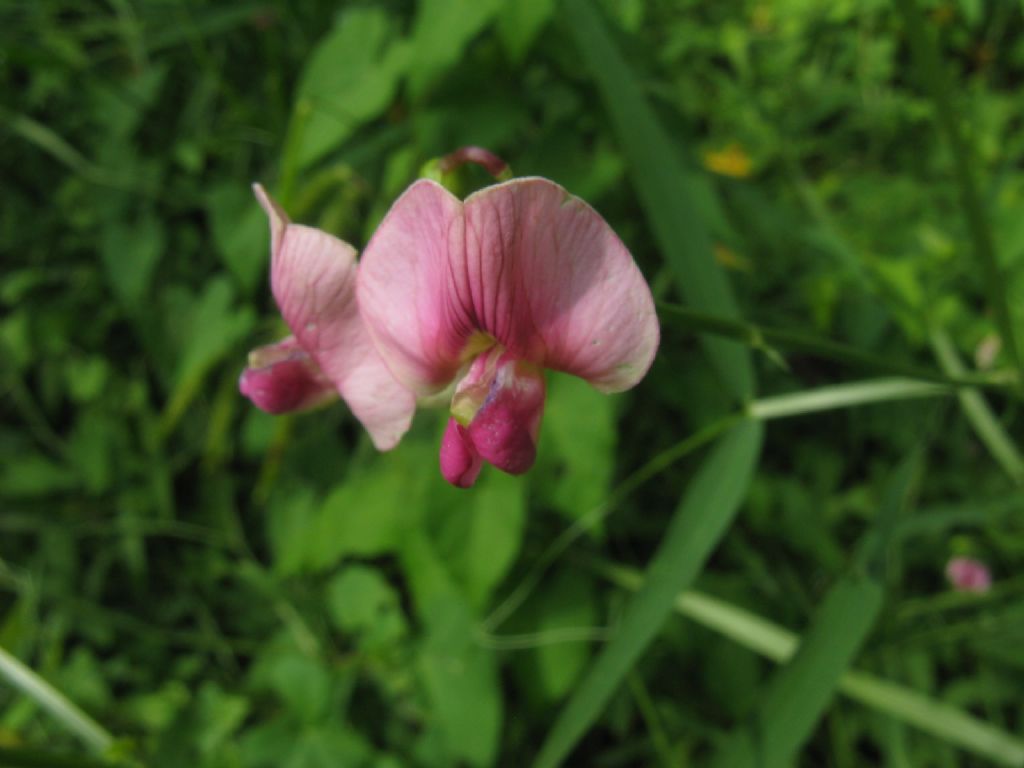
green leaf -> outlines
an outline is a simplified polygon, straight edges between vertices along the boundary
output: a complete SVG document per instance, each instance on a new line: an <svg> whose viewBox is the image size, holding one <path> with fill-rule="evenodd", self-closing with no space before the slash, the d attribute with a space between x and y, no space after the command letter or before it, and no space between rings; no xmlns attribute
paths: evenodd
<svg viewBox="0 0 1024 768"><path fill-rule="evenodd" d="M738 318L739 311L727 278L714 259L711 238L700 216L695 183L687 179L689 172L680 162L677 146L669 137L644 98L626 63L605 29L595 6L587 0L566 0L565 8L578 50L595 79L630 166L633 182L657 242L674 276L678 289L692 308ZM733 396L742 402L748 400L754 392L754 378L748 352L742 345L721 339L702 338L702 342L725 385Z"/></svg>
<svg viewBox="0 0 1024 768"><path fill-rule="evenodd" d="M461 60L463 52L469 43L492 19L502 5L502 0L420 0L412 35L413 41L413 55L409 75L409 87L414 97L421 97L438 76Z"/></svg>
<svg viewBox="0 0 1024 768"><path fill-rule="evenodd" d="M496 664L492 653L481 648L475 638L475 627L468 606L460 599L443 599L434 600L429 617L428 634L418 660L419 671L452 755L474 766L491 765L497 754L502 722L502 702Z"/></svg>
<svg viewBox="0 0 1024 768"><path fill-rule="evenodd" d="M515 561L521 545L527 516L526 495L526 480L494 471L485 471L469 496L463 492L456 492L466 503L463 509L452 505L444 510L446 533L444 551L450 552L449 559L453 575L460 580L472 605L478 608L483 606Z"/></svg>
<svg viewBox="0 0 1024 768"><path fill-rule="evenodd" d="M300 78L296 99L295 115L289 132L289 151L297 146L296 166L307 166L338 146L363 124L383 112L393 100L401 76L408 63L408 44L397 38L388 12L378 8L353 8L342 13L333 29L321 40L313 51Z"/></svg>
<svg viewBox="0 0 1024 768"><path fill-rule="evenodd" d="M499 13L497 28L498 34L511 60L517 64L521 64L535 39L547 24L555 9L555 0L530 0L526 2L505 2Z"/></svg>
<svg viewBox="0 0 1024 768"><path fill-rule="evenodd" d="M563 570L548 582L539 597L537 631L540 638L551 637L559 631L584 629L595 625L598 620L596 603L591 582L576 570ZM542 642L534 652L541 685L546 695L551 699L557 700L569 691L582 673L591 654L590 641L564 642Z"/></svg>
<svg viewBox="0 0 1024 768"><path fill-rule="evenodd" d="M762 438L762 429L759 424L747 421L739 424L719 440L690 483L648 568L645 583L629 603L613 637L569 699L543 745L536 764L540 768L552 768L562 762L601 713L605 705L658 632L672 610L676 595L691 584L728 528L744 497L756 465Z"/></svg>
<svg viewBox="0 0 1024 768"><path fill-rule="evenodd" d="M270 254L268 244L268 226L266 218L247 185L239 182L228 182L215 187L206 194L206 209L210 219L214 243L223 262L234 275L246 293L252 292L265 272L269 272Z"/></svg>
<svg viewBox="0 0 1024 768"><path fill-rule="evenodd" d="M402 637L407 631L405 619L401 609L399 596L378 571L364 565L350 565L332 579L327 590L327 606L330 617L339 630L360 636L361 645L372 647L387 645Z"/></svg>
<svg viewBox="0 0 1024 768"><path fill-rule="evenodd" d="M136 307L148 290L154 271L165 248L165 234L162 224L152 212L148 211L132 222L117 221L110 224L103 230L100 255L107 274L107 279L119 300L130 309Z"/></svg>
<svg viewBox="0 0 1024 768"><path fill-rule="evenodd" d="M550 379L545 414L541 453L545 465L554 465L555 478L541 486L541 491L552 505L572 519L588 514L608 498L614 465L616 441L615 401L594 389L580 378L554 374Z"/></svg>

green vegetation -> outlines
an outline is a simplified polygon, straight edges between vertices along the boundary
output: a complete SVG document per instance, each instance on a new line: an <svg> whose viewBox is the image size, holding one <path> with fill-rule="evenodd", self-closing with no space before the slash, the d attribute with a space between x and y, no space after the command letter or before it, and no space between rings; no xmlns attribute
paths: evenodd
<svg viewBox="0 0 1024 768"><path fill-rule="evenodd" d="M0 250L0 765L186 768L428 768L452 766L1024 766L1024 460L1021 456L1024 332L1024 7L1020 2L799 0L380 0L296 3L147 0L0 2ZM552 374L536 468L517 479L487 468L471 491L449 488L436 468L443 413L423 410L399 448L381 455L341 404L306 415L268 417L236 392L247 350L283 335L268 287L268 226L248 187L261 180L292 216L362 247L393 200L430 160L470 143L496 151L518 175L548 176L597 207L631 249L658 298L663 343L650 375L630 393L607 398L576 379ZM987 594L956 593L945 581L944 565L956 554L985 561L994 578ZM483 171L468 168L458 179L468 192L489 182Z"/></svg>

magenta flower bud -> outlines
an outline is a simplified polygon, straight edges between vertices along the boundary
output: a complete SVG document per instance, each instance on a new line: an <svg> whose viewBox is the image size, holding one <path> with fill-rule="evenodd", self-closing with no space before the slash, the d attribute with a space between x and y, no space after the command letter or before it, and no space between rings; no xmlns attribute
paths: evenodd
<svg viewBox="0 0 1024 768"><path fill-rule="evenodd" d="M239 382L239 390L260 409L272 414L278 414L311 408L337 398L337 393L331 381L325 377L310 357L299 345L293 337L288 337L277 343L255 349L249 353L248 366L241 375Z"/></svg>
<svg viewBox="0 0 1024 768"><path fill-rule="evenodd" d="M992 582L991 572L987 566L979 560L968 557L953 557L947 564L945 573L948 581L956 591L983 594L990 590Z"/></svg>

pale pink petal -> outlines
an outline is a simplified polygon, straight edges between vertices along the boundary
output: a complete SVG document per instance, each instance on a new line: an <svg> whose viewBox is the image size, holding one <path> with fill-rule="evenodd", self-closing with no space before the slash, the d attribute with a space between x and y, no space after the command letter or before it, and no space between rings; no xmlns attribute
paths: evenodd
<svg viewBox="0 0 1024 768"><path fill-rule="evenodd" d="M439 184L429 180L420 180L411 185L393 205L366 247L360 263L358 292L360 309L374 340L395 376L406 386L422 396L441 390L454 376L460 366L460 356L467 339L475 330L471 317L455 301L449 286L454 259L450 255L463 249L462 203Z"/></svg>
<svg viewBox="0 0 1024 768"><path fill-rule="evenodd" d="M457 301L449 299L472 324L493 336L518 357L582 377L603 392L621 391L635 385L649 369L660 340L652 293L626 247L594 209L553 182L540 178L522 178L489 187L469 197L465 203L465 250L453 250L451 273Z"/></svg>
<svg viewBox="0 0 1024 768"><path fill-rule="evenodd" d="M356 274L355 250L348 244L320 230L290 223L287 217L258 184L253 189L270 219L272 242L271 287L282 315L299 343L336 387L353 413L366 428L377 449L386 450L394 446L409 427L415 407L415 396L396 381L374 348L359 313L355 294Z"/></svg>
<svg viewBox="0 0 1024 768"><path fill-rule="evenodd" d="M338 396L334 385L322 372L294 338L290 336L274 344L256 348L250 352L247 367L240 376L239 383L240 392L247 397L259 408L269 413L276 414L308 409L330 401Z"/></svg>
<svg viewBox="0 0 1024 768"><path fill-rule="evenodd" d="M474 447L465 427L461 426L454 418L450 418L441 444L440 455L440 466L443 477L451 484L463 488L467 488L473 485L482 467L482 460Z"/></svg>

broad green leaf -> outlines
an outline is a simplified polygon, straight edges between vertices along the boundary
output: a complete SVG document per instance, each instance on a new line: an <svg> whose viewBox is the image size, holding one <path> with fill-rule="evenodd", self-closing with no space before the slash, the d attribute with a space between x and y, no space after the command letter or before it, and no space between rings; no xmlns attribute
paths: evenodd
<svg viewBox="0 0 1024 768"><path fill-rule="evenodd" d="M485 471L471 492L471 498L459 493L468 501L464 509L448 508L446 512L448 526L456 535L447 541L453 575L461 581L472 605L478 608L486 604L487 600L515 561L521 545L527 515L526 498L526 480L496 471Z"/></svg>
<svg viewBox="0 0 1024 768"><path fill-rule="evenodd" d="M599 624L592 582L575 570L563 570L548 582L538 598L538 620L536 628L538 645L534 652L541 686L550 699L557 700L566 694L578 679L591 655L591 642L587 640L567 641L558 636L563 632L584 630Z"/></svg>
<svg viewBox="0 0 1024 768"><path fill-rule="evenodd" d="M756 465L762 438L762 426L746 420L721 437L691 481L648 568L644 585L630 600L612 638L573 693L547 736L536 762L537 768L553 768L561 763L600 715L607 701L618 688L671 613L676 595L691 584L730 525L744 497Z"/></svg>
<svg viewBox="0 0 1024 768"><path fill-rule="evenodd" d="M247 184L228 182L215 187L206 194L206 209L209 216L215 245L222 260L238 281L244 292L251 293L264 273L269 273L270 253L268 245L268 226L266 216L257 203Z"/></svg>
<svg viewBox="0 0 1024 768"><path fill-rule="evenodd" d="M689 172L679 160L677 143L672 141L645 100L626 63L604 27L596 7L587 0L566 0L564 7L580 54L595 79L630 166L633 182L657 242L674 275L677 287L689 306L735 319L740 314L727 278L714 259L711 238L699 214L693 183L687 180ZM724 384L735 398L746 402L754 392L754 378L748 352L742 345L726 340L702 337L702 341Z"/></svg>
<svg viewBox="0 0 1024 768"><path fill-rule="evenodd" d="M420 0L412 34L412 60L409 73L409 87L415 97L421 97L433 82L445 71L458 63L467 45L492 19L502 5L502 0Z"/></svg>
<svg viewBox="0 0 1024 768"><path fill-rule="evenodd" d="M364 565L350 565L333 578L327 588L327 606L329 615L337 628L341 631L359 636L360 644L367 647L376 647L388 645L406 634L407 627L400 603L400 597L377 570Z"/></svg>
<svg viewBox="0 0 1024 768"><path fill-rule="evenodd" d="M428 620L427 636L418 660L418 668L440 726L445 734L449 751L456 758L473 766L491 766L497 754L502 722L502 700L497 669L493 653L480 647L475 638L475 626L467 604L458 599L441 599L434 601Z"/></svg>
<svg viewBox="0 0 1024 768"><path fill-rule="evenodd" d="M305 563L312 569L329 568L347 556L375 556L396 550L408 530L416 525L426 503L430 480L434 480L433 463L424 465L419 447L411 444L399 451L377 457L369 464L351 473L325 500L315 520L308 528Z"/></svg>
<svg viewBox="0 0 1024 768"><path fill-rule="evenodd" d="M498 15L497 31L502 43L511 59L518 64L522 63L534 40L548 22L555 11L556 4L555 0L528 0L524 2L505 2Z"/></svg>
<svg viewBox="0 0 1024 768"><path fill-rule="evenodd" d="M552 467L553 476L539 491L561 512L571 518L578 518L592 511L608 497L615 459L616 435L615 400L593 389L583 379L567 376L551 376L545 412L541 454L544 465Z"/></svg>
<svg viewBox="0 0 1024 768"><path fill-rule="evenodd" d="M165 233L162 224L152 212L148 211L131 222L117 221L107 225L103 231L101 243L101 258L106 271L108 281L117 297L126 307L135 308L144 297L149 287L155 269L165 249Z"/></svg>
<svg viewBox="0 0 1024 768"><path fill-rule="evenodd" d="M289 147L297 145L296 165L302 167L308 166L339 145L364 123L382 113L393 100L399 81L407 66L408 48L406 42L398 38L388 12L379 8L353 8L342 12L334 28L321 40L313 51L300 78L296 98L295 113L289 133Z"/></svg>

